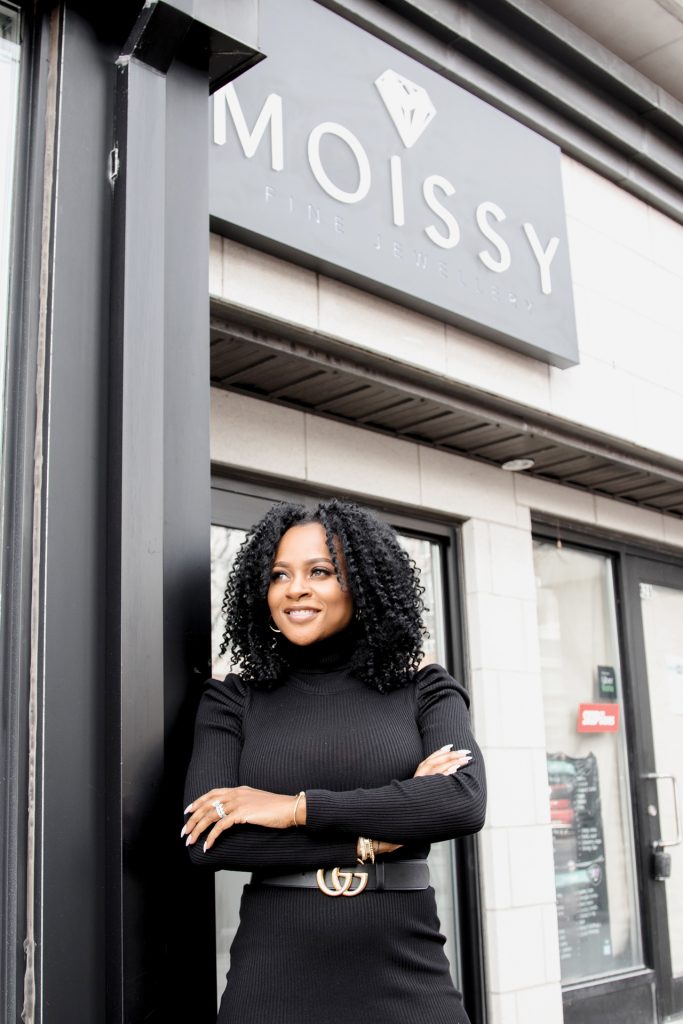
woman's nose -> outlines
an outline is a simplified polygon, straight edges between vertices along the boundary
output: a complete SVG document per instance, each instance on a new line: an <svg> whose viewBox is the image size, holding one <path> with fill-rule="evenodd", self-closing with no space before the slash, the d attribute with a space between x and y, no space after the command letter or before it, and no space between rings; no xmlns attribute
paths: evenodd
<svg viewBox="0 0 683 1024"><path fill-rule="evenodd" d="M299 598L311 591L307 577L303 574L293 574L289 581L288 592L288 596Z"/></svg>

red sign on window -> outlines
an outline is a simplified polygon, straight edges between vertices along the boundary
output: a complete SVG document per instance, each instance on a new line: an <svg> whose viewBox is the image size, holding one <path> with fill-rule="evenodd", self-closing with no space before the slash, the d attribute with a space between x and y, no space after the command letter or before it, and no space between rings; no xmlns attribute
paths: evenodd
<svg viewBox="0 0 683 1024"><path fill-rule="evenodd" d="M615 703L606 704L579 704L577 731L581 733L610 733L618 731L619 713L619 705Z"/></svg>

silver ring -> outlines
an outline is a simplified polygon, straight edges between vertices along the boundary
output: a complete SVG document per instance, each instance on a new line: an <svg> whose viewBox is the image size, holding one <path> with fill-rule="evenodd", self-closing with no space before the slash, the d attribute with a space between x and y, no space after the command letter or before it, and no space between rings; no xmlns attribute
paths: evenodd
<svg viewBox="0 0 683 1024"><path fill-rule="evenodd" d="M222 802L217 800L213 804L219 819L225 818L225 811L224 806Z"/></svg>

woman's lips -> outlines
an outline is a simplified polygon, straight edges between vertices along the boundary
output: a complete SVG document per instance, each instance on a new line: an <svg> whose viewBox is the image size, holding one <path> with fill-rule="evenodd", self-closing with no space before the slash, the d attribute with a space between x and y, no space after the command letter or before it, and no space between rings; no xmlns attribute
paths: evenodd
<svg viewBox="0 0 683 1024"><path fill-rule="evenodd" d="M297 622L304 622L309 621L319 613L317 609L307 608L299 608L295 609L288 609L285 613L289 618Z"/></svg>

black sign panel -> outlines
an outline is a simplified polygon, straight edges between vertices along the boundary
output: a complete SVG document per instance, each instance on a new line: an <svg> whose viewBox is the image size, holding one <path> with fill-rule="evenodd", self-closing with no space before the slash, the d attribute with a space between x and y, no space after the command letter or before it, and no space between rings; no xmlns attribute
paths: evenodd
<svg viewBox="0 0 683 1024"><path fill-rule="evenodd" d="M212 101L210 210L216 229L562 367L578 362L559 152L557 147L483 101L312 0L260 0L261 46L267 59L215 94Z"/></svg>
<svg viewBox="0 0 683 1024"><path fill-rule="evenodd" d="M550 809L553 837L561 969L563 981L576 980L602 973L613 966L600 791L597 761L593 754L575 758L560 753L547 755L548 775L550 790Z"/></svg>
<svg viewBox="0 0 683 1024"><path fill-rule="evenodd" d="M613 666L607 666L597 665L598 700L603 701L616 701L617 697L616 682L616 673Z"/></svg>

